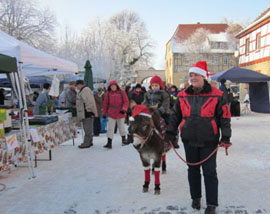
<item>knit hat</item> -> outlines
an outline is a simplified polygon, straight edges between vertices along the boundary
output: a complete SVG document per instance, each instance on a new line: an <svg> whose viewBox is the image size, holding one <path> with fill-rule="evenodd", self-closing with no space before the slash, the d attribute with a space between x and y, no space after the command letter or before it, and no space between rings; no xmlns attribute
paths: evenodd
<svg viewBox="0 0 270 214"><path fill-rule="evenodd" d="M141 84L137 83L135 87L136 88L142 88Z"/></svg>
<svg viewBox="0 0 270 214"><path fill-rule="evenodd" d="M161 89L165 89L165 87L164 87L162 79L158 76L157 75L153 77L152 77L150 81L150 86L155 83L155 84L159 84Z"/></svg>
<svg viewBox="0 0 270 214"><path fill-rule="evenodd" d="M189 74L191 73L195 73L200 75L206 78L208 77L208 74L207 65L206 61L200 61L195 64L193 65L192 66L189 70Z"/></svg>
<svg viewBox="0 0 270 214"><path fill-rule="evenodd" d="M151 114L148 108L144 105L135 105L132 112L132 117L129 117L130 122L131 121L134 121L134 118L138 115L146 116L147 117L151 117Z"/></svg>

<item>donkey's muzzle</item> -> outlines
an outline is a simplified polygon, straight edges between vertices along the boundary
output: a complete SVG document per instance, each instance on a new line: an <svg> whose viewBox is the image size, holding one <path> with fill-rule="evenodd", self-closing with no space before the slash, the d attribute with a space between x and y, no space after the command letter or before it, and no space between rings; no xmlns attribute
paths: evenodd
<svg viewBox="0 0 270 214"><path fill-rule="evenodd" d="M140 150L142 142L139 138L135 137L134 136L133 145L136 150Z"/></svg>

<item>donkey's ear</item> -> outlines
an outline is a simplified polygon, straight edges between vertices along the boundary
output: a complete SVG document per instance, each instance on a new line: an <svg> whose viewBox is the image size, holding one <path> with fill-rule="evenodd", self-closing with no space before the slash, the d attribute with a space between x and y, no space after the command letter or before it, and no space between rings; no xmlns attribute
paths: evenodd
<svg viewBox="0 0 270 214"><path fill-rule="evenodd" d="M158 108L158 104L157 104L153 106L150 106L149 108L150 112L153 112L157 110Z"/></svg>
<svg viewBox="0 0 270 214"><path fill-rule="evenodd" d="M137 103L133 100L131 100L130 103L130 109L134 109L133 108L136 104Z"/></svg>

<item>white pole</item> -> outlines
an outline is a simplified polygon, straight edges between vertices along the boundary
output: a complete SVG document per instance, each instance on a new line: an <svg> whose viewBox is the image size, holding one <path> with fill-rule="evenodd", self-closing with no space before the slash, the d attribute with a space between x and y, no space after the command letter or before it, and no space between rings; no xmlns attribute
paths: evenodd
<svg viewBox="0 0 270 214"><path fill-rule="evenodd" d="M22 68L22 64L23 63L19 62L19 71L20 77L18 75L17 78L19 78L19 79L15 82L20 81L19 93L20 107L20 114L22 122L23 139L26 146L27 157L28 163L28 167L32 178L36 178L32 162L33 158L33 154L32 150L31 143L29 128L29 124L27 108L25 92L23 78L24 77Z"/></svg>

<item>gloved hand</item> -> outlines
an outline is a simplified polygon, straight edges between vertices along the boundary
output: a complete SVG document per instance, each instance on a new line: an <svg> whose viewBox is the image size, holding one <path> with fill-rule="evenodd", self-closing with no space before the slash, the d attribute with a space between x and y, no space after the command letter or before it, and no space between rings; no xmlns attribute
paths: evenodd
<svg viewBox="0 0 270 214"><path fill-rule="evenodd" d="M221 145L219 146L225 148L226 155L228 155L228 149L231 145L232 147L232 143L224 141L225 142L221 141L219 145Z"/></svg>
<svg viewBox="0 0 270 214"><path fill-rule="evenodd" d="M120 110L119 113L124 114L127 112L124 110Z"/></svg>
<svg viewBox="0 0 270 214"><path fill-rule="evenodd" d="M92 112L87 112L85 113L86 117L94 117L96 115Z"/></svg>
<svg viewBox="0 0 270 214"><path fill-rule="evenodd" d="M106 115L103 115L103 118L106 119Z"/></svg>
<svg viewBox="0 0 270 214"><path fill-rule="evenodd" d="M164 138L165 143L170 144L170 142L171 142L174 148L177 149L179 148L178 142L176 142L176 137L174 135L167 133L165 135L165 140Z"/></svg>
<svg viewBox="0 0 270 214"><path fill-rule="evenodd" d="M228 149L231 145L232 147L232 143L228 142L225 142L221 141L220 143L220 147L225 147L223 148Z"/></svg>

